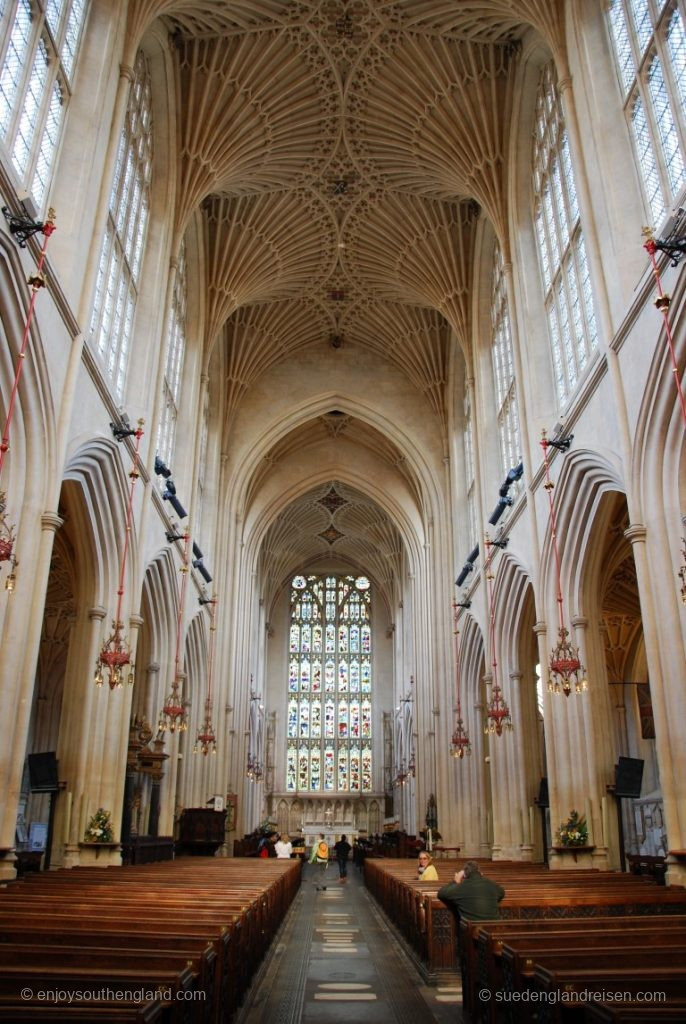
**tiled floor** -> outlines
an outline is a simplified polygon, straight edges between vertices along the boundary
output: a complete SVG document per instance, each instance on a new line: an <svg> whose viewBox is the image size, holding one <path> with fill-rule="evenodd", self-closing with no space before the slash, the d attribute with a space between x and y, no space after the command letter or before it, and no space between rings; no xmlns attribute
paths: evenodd
<svg viewBox="0 0 686 1024"><path fill-rule="evenodd" d="M325 1024L344 1021L348 1024L462 1024L459 975L447 977L436 987L426 986L392 929L364 887L361 876L351 867L346 885L339 883L336 865L328 866L325 890L317 890L310 866L305 866L302 887L240 1013L237 1024Z"/></svg>

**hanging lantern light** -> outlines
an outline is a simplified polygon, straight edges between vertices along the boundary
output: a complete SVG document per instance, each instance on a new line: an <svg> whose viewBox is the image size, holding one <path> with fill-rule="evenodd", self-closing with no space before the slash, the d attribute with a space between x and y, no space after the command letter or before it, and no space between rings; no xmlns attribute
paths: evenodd
<svg viewBox="0 0 686 1024"><path fill-rule="evenodd" d="M509 708L503 696L498 680L498 668L495 633L495 610L494 605L492 560L493 556L492 543L487 533L485 537L486 559L485 565L489 598L490 618L489 626L492 670L492 684L491 699L487 705L487 714L484 734L494 734L501 736L504 729L511 731L513 727Z"/></svg>
<svg viewBox="0 0 686 1024"><path fill-rule="evenodd" d="M686 604L686 539L682 537L682 553L683 563L678 572L679 577L681 581L681 586L680 590L682 603Z"/></svg>
<svg viewBox="0 0 686 1024"><path fill-rule="evenodd" d="M459 644L458 617L458 604L453 601L454 643L455 649L456 683L457 700L455 709L456 719L455 728L452 735L450 749L450 756L462 760L465 756L471 754L471 743L463 722L461 706Z"/></svg>
<svg viewBox="0 0 686 1024"><path fill-rule="evenodd" d="M185 604L185 592L189 569L188 564L188 556L190 540L190 529L182 537L184 544L181 569L182 579L178 605L174 673L169 694L164 701L158 722L158 730L163 733L168 729L170 733L183 732L187 730L187 707L182 698L181 693L180 659L182 622Z"/></svg>
<svg viewBox="0 0 686 1024"><path fill-rule="evenodd" d="M550 443L543 429L541 444L543 450L546 481L544 486L548 494L552 545L556 572L557 600L559 617L558 640L551 653L549 664L549 675L548 688L549 692L558 694L563 693L568 697L573 689L577 694L586 691L588 686L586 676L586 671L580 660L578 649L572 645L564 620L560 560L557 542L556 520L552 493L554 486L549 473L548 450Z"/></svg>
<svg viewBox="0 0 686 1024"><path fill-rule="evenodd" d="M211 607L210 613L211 617L208 659L208 688L205 703L205 713L203 725L198 731L194 748L194 753L202 752L205 756L209 753L216 754L217 750L216 740L212 723L212 680L214 656L214 647L216 627L215 622L215 612L217 601L216 596L212 601L208 602Z"/></svg>
<svg viewBox="0 0 686 1024"><path fill-rule="evenodd" d="M112 631L104 643L96 660L94 682L99 688L103 685L106 671L110 690L121 688L126 674L128 685L134 685L134 665L131 661L131 647L123 633L124 625L121 617L124 592L126 565L133 519L133 496L135 485L139 477L138 465L140 444L143 433L144 420L139 418L137 430L130 429L127 434L136 437L132 469L129 473L130 482L124 542L120 567L116 615L112 623ZM128 673L124 671L130 665Z"/></svg>

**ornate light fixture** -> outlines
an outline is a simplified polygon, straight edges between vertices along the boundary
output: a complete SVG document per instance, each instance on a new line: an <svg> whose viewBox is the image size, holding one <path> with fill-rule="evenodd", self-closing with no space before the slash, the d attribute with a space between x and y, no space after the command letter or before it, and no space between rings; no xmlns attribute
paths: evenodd
<svg viewBox="0 0 686 1024"><path fill-rule="evenodd" d="M216 627L215 622L215 612L217 601L216 595L211 601L207 602L210 606L210 636L208 658L208 688L205 703L205 715L203 724L198 731L194 748L194 753L202 752L205 756L209 753L216 754L217 750L216 740L212 723L212 682L214 655L214 647Z"/></svg>
<svg viewBox="0 0 686 1024"><path fill-rule="evenodd" d="M490 636L491 662L493 671L491 699L487 705L487 714L484 734L494 733L500 737L504 729L511 731L513 727L509 708L502 694L498 680L498 667L495 634L495 609L494 605L492 561L492 543L487 533L485 537L486 555L485 565L489 599L490 617L489 630Z"/></svg>
<svg viewBox="0 0 686 1024"><path fill-rule="evenodd" d="M404 761L402 761L399 766L398 771L394 780L394 786L398 787L402 787L406 785L408 780L408 773L405 767Z"/></svg>
<svg viewBox="0 0 686 1024"><path fill-rule="evenodd" d="M6 512L6 497L4 492L0 492L0 562L8 561L10 565L10 572L6 580L5 589L11 594L14 590L16 579L16 568L18 561L14 555L15 525L7 521Z"/></svg>
<svg viewBox="0 0 686 1024"><path fill-rule="evenodd" d="M456 714L456 722L451 741L450 750L451 756L460 760L471 753L471 743L463 722L461 707L460 677L459 642L458 620L459 608L457 603L453 602L454 641L455 651L457 701L455 710Z"/></svg>
<svg viewBox="0 0 686 1024"><path fill-rule="evenodd" d="M256 751L253 753L250 748L251 742L254 738L256 745L258 741L258 730L259 714L262 708L259 702L261 698L255 694L253 687L253 677L251 674L250 679L250 699L249 724L251 727L248 733L248 752L246 768L246 777L252 781L259 782L263 777L264 773L262 764Z"/></svg>
<svg viewBox="0 0 686 1024"><path fill-rule="evenodd" d="M187 527L187 532L182 537L184 544L181 569L182 579L180 590L177 618L176 643L174 673L170 691L164 702L158 721L158 730L163 733L168 729L170 733L183 732L187 730L187 707L181 696L181 682L179 666L180 660L182 623L185 603L185 593L189 569L188 558L190 539L190 531Z"/></svg>
<svg viewBox="0 0 686 1024"><path fill-rule="evenodd" d="M106 671L110 690L122 687L125 666L130 666L127 678L128 685L134 685L134 665L131 661L131 650L130 645L123 633L124 625L121 617L127 558L133 519L133 495L136 482L139 477L138 467L140 443L143 433L144 419L139 419L137 430L130 429L125 432L120 431L120 437L115 430L115 434L121 442L124 436L136 437L132 468L129 473L130 482L124 541L120 569L116 615L112 622L112 631L104 643L96 660L94 682L99 687L103 686Z"/></svg>
<svg viewBox="0 0 686 1024"><path fill-rule="evenodd" d="M1 209L8 222L10 233L17 239L21 248L25 247L27 238L41 231L45 238L40 252L36 270L28 277L28 283L31 287L31 295L24 328L21 346L18 354L14 380L8 403L5 423L0 444L0 477L4 464L4 458L9 449L10 426L12 420L30 332L38 292L46 283L42 272L48 241L55 228L55 211L50 207L46 222L36 222L27 217L14 217L6 206ZM6 496L4 491L0 491L0 562L9 562L10 571L5 583L5 589L9 594L13 593L16 583L16 569L19 563L14 553L15 531L15 524L8 522L6 514Z"/></svg>
<svg viewBox="0 0 686 1024"><path fill-rule="evenodd" d="M648 252L657 288L657 295L654 304L663 317L665 332L668 344L673 374L684 424L686 424L686 399L682 388L681 379L668 313L671 305L671 296L663 291L660 273L655 254L659 250L666 252L671 258L673 267L677 265L686 248L686 214L680 210L676 222L665 240L656 240L651 229L645 226L642 232L645 238L644 247Z"/></svg>
<svg viewBox="0 0 686 1024"><path fill-rule="evenodd" d="M568 698L573 688L577 694L587 690L586 671L580 660L578 649L572 645L564 620L560 560L557 542L556 521L552 492L554 488L549 472L548 448L552 445L566 451L567 441L551 442L547 438L545 429L540 443L543 450L546 481L544 486L548 494L552 544L555 563L558 611L559 615L558 640L550 655L548 690L552 693L564 693Z"/></svg>

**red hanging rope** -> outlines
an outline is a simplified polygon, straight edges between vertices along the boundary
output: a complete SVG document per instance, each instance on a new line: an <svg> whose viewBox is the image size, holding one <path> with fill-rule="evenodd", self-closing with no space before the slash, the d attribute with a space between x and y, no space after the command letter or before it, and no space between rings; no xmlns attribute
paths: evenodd
<svg viewBox="0 0 686 1024"><path fill-rule="evenodd" d="M25 325L21 347L19 352L15 377L8 405L6 420L0 445L0 476L3 468L5 455L9 449L9 433L25 356L38 291L44 284L42 273L48 241L55 229L54 214L50 211L49 217L41 229L44 239L35 273L31 275L28 282L32 288L31 297Z"/></svg>
<svg viewBox="0 0 686 1024"><path fill-rule="evenodd" d="M663 291L660 274L655 254L657 247L654 239L650 236L643 245L649 255L656 282L658 297L655 304L663 317L670 355L675 384L679 398L683 421L686 426L686 400L682 389L672 333L669 321L668 314L670 303L670 297Z"/></svg>
<svg viewBox="0 0 686 1024"><path fill-rule="evenodd" d="M457 707L457 718L461 718L460 668L459 638L458 621L458 615L459 613L457 603L453 601L454 634L454 638L456 673Z"/></svg>
<svg viewBox="0 0 686 1024"><path fill-rule="evenodd" d="M497 692L498 686L497 672L498 666L495 637L495 615L493 585L493 574L491 571L491 564L493 556L492 547L492 543L487 535L485 539L486 553L485 567L489 598L489 631L491 650L493 674L493 678L492 685Z"/></svg>

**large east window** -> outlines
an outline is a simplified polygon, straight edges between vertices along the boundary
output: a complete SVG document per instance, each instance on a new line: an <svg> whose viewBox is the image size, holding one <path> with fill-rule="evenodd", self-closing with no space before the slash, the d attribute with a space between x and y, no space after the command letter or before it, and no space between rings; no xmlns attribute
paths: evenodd
<svg viewBox="0 0 686 1024"><path fill-rule="evenodd" d="M0 79L0 134L22 185L31 195L40 211L44 208L71 91L77 53L87 7L86 0L8 0L0 5L0 37L2 41Z"/></svg>
<svg viewBox="0 0 686 1024"><path fill-rule="evenodd" d="M559 405L563 406L572 394L597 345L597 332L589 270L580 217L569 143L553 62L543 67L536 102L533 168L534 217L545 299L545 306L552 350L555 386Z"/></svg>
<svg viewBox="0 0 686 1024"><path fill-rule="evenodd" d="M100 257L90 335L104 363L118 398L123 397L144 246L148 222L153 152L151 83L147 59L140 51L135 62L134 80L131 87L124 125L120 139L110 199L108 217Z"/></svg>
<svg viewBox="0 0 686 1024"><path fill-rule="evenodd" d="M292 578L290 602L289 667L286 732L287 738L286 790L290 792L366 792L372 789L372 645L370 581L365 576L299 576Z"/></svg>
<svg viewBox="0 0 686 1024"><path fill-rule="evenodd" d="M646 201L655 228L684 191L686 181L686 37L683 18L676 0L611 0L607 5L607 16L624 105Z"/></svg>

